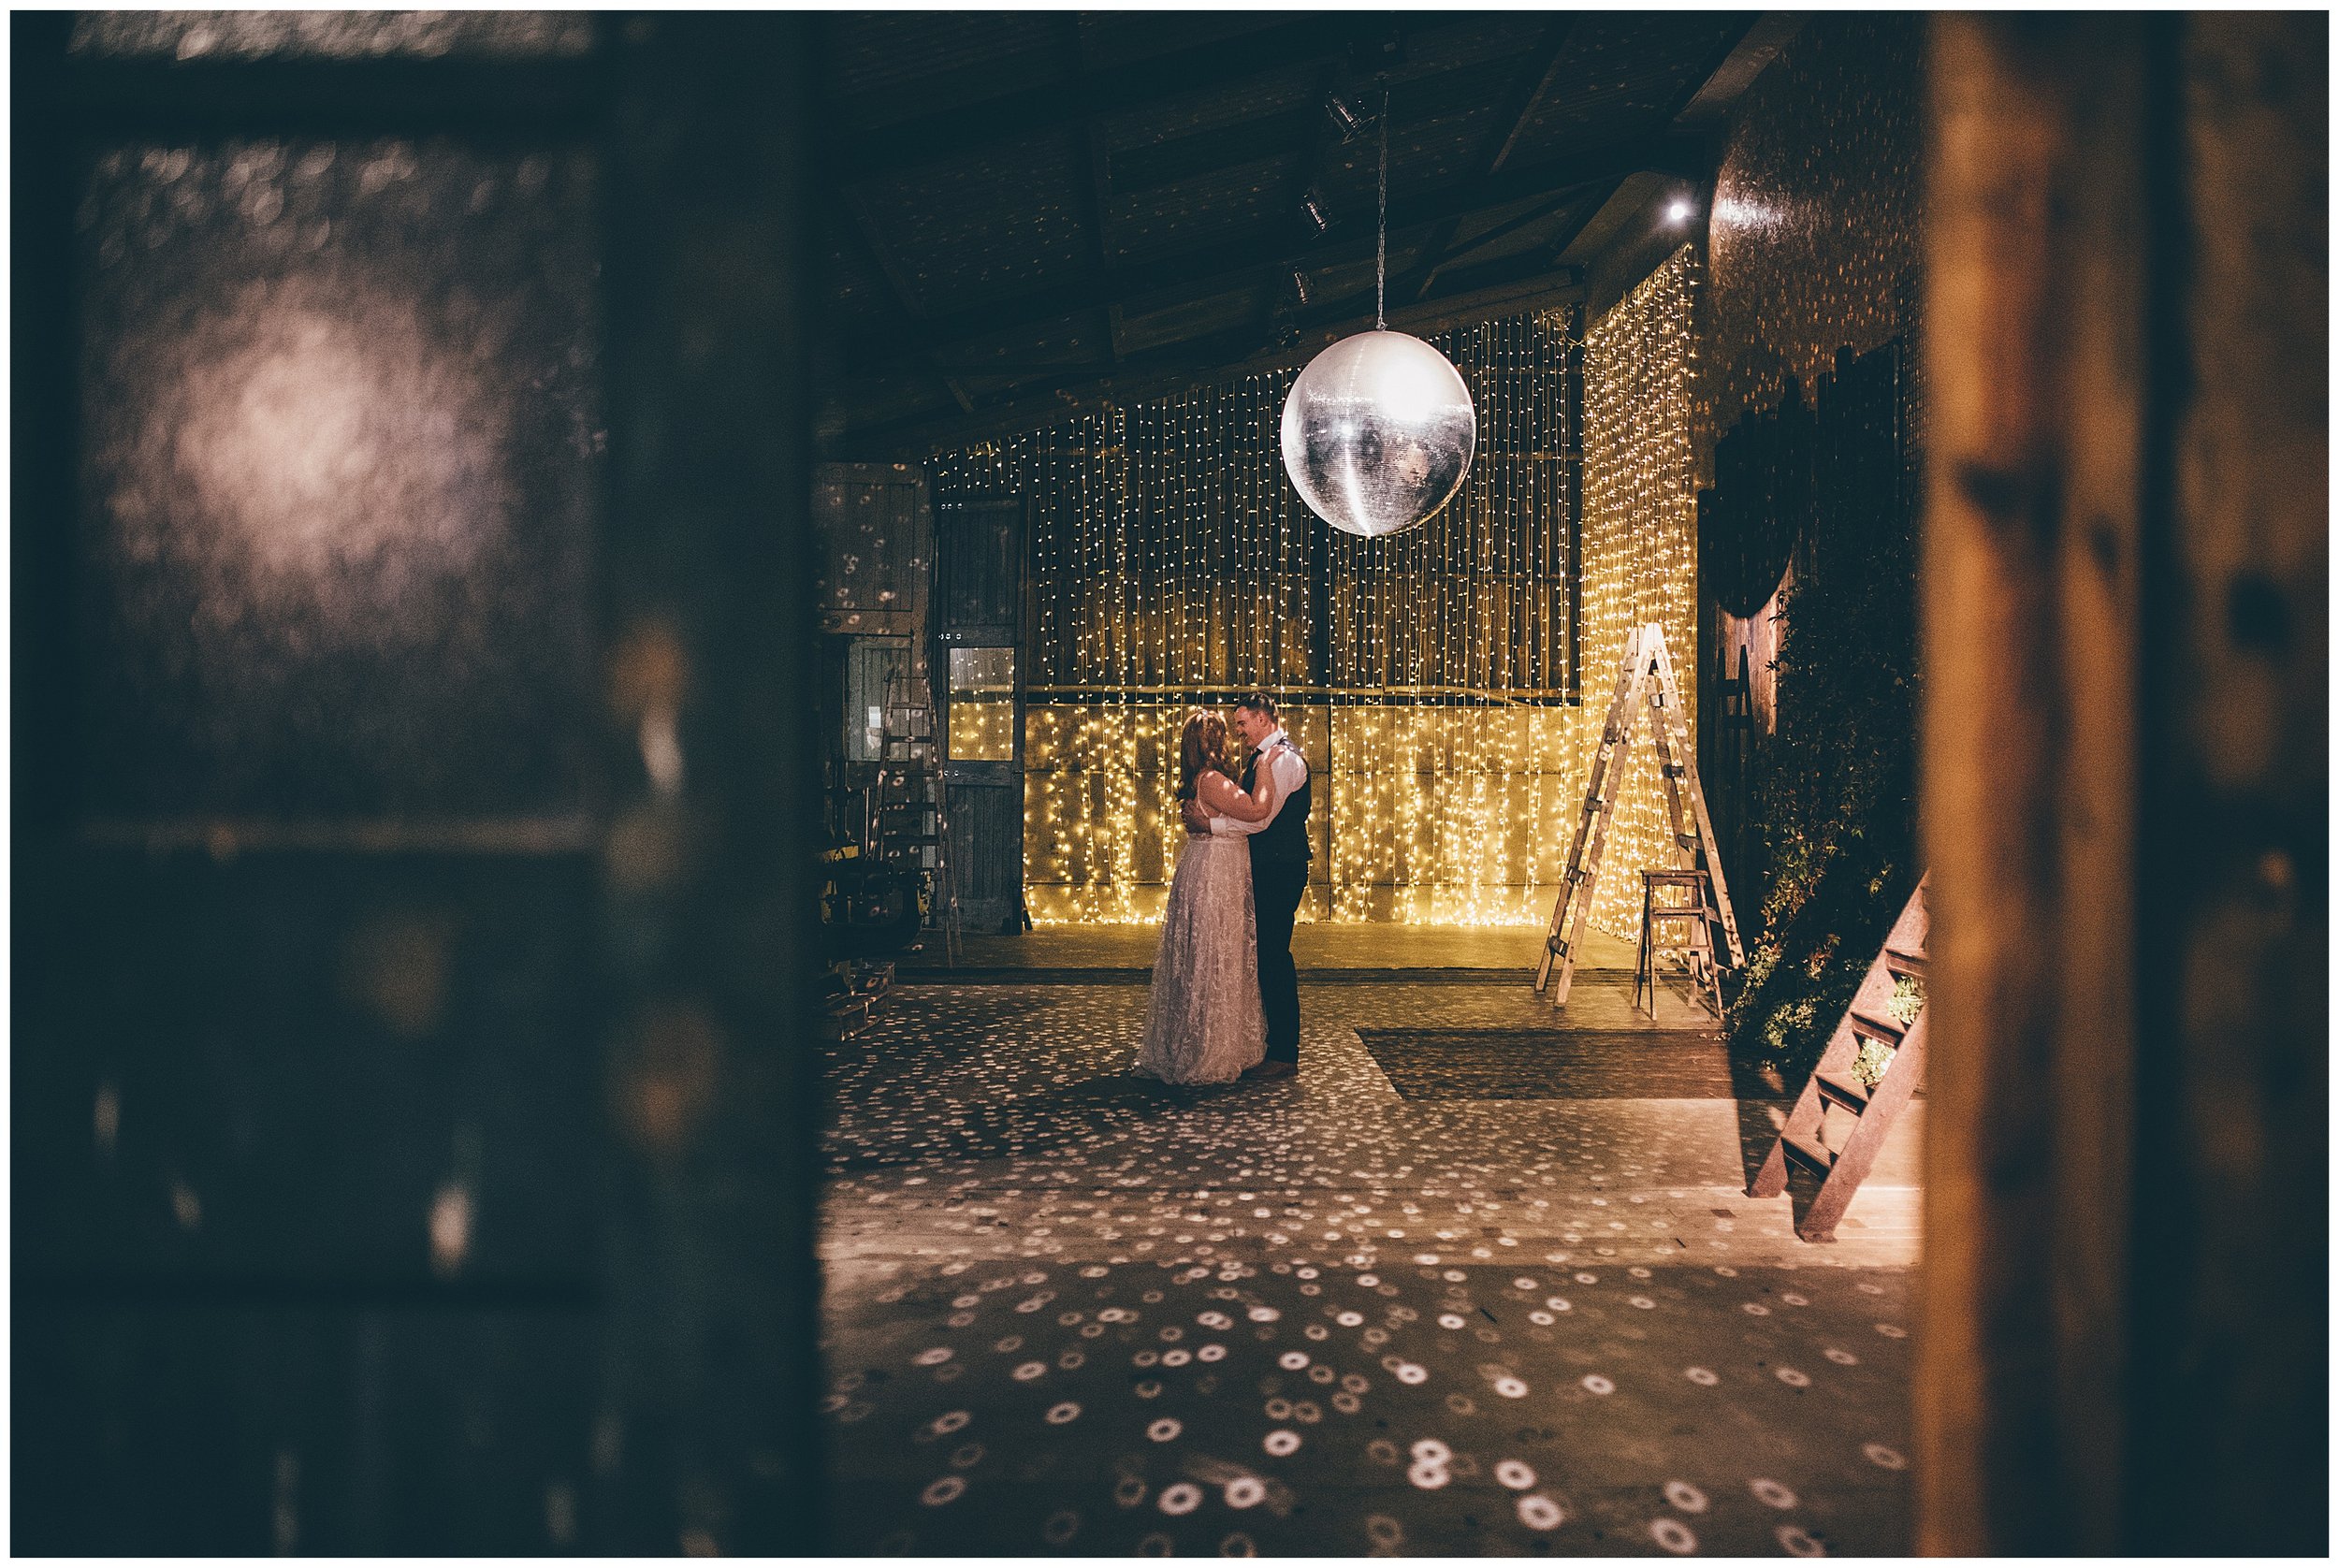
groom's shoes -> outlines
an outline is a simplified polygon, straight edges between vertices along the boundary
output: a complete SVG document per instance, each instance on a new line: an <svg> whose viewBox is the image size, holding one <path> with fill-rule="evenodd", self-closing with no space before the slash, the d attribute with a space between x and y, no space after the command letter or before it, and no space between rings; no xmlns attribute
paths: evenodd
<svg viewBox="0 0 2339 1568"><path fill-rule="evenodd" d="M1298 1070L1296 1063L1272 1059L1265 1059L1242 1072L1242 1080L1269 1080L1295 1077Z"/></svg>

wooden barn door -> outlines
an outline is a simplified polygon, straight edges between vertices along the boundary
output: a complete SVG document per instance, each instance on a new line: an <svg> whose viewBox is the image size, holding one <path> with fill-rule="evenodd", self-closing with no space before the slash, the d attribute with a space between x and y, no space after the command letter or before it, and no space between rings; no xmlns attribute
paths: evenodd
<svg viewBox="0 0 2339 1568"><path fill-rule="evenodd" d="M976 932L1013 930L1023 915L1023 613L1024 573L1024 508L1021 499L1001 499L941 507L936 515L938 544L936 639L950 803L949 849L966 929Z"/></svg>
<svg viewBox="0 0 2339 1568"><path fill-rule="evenodd" d="M149 51L150 31L196 41L192 14L20 12L11 17L12 152L13 1048L10 1060L11 1549L37 1556L631 1557L825 1551L814 1246L820 1068L812 1036L810 472L812 28L790 15L595 19L556 51L405 57L389 23L346 18L364 53L307 52L242 17L201 20L218 48L192 65Z"/></svg>

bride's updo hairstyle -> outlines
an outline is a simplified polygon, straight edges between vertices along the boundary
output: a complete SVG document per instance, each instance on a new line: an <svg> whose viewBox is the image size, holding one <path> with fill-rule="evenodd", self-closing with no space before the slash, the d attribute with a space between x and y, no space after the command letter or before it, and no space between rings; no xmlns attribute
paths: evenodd
<svg viewBox="0 0 2339 1568"><path fill-rule="evenodd" d="M1206 769L1213 769L1230 779L1239 777L1228 752L1227 723L1222 716L1205 708L1192 709L1183 728L1180 746L1181 783L1177 797L1184 802L1197 797L1199 775Z"/></svg>

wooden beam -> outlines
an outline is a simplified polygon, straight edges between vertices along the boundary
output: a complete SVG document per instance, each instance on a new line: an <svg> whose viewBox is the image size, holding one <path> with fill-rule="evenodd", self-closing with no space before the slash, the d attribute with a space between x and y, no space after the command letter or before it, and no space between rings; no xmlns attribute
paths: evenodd
<svg viewBox="0 0 2339 1568"><path fill-rule="evenodd" d="M1708 117L1701 112L1707 106L1726 105L1778 51L1799 24L1799 18L1783 24L1751 16L1729 44L1709 61L1662 118L1678 131L1691 129ZM1503 111L1509 123L1483 166L1481 178L1497 175L1509 160L1563 62L1565 45L1572 29L1572 22L1554 23L1547 34L1550 50L1533 87L1514 104L1507 99ZM1431 248L1431 258L1416 271L1417 294L1426 295L1443 266L1486 244L1490 236L1476 236L1458 249L1451 245L1457 224L1447 224ZM1554 240L1552 254L1562 254L1598 210L1596 203L1564 237Z"/></svg>
<svg viewBox="0 0 2339 1568"><path fill-rule="evenodd" d="M1223 356L1193 353L1187 344L1178 357L1131 358L1118 376L1084 379L1019 397L968 417L940 420L923 419L850 433L843 444L866 460L907 461L1045 425L1104 406L1129 403L1235 378L1298 368L1337 339L1371 327L1371 310L1320 322L1305 330L1294 344L1245 355L1234 344L1239 337L1255 342L1246 332L1211 340L1224 350ZM1580 300L1581 276L1571 269L1494 283L1389 312L1390 327L1422 335Z"/></svg>
<svg viewBox="0 0 2339 1568"><path fill-rule="evenodd" d="M898 265L862 200L850 192L834 189L831 203L850 239L854 240L885 282L902 323L912 327L923 316L913 282ZM975 399L960 379L937 368L938 380L964 414L975 413ZM925 356L930 368L935 356Z"/></svg>
<svg viewBox="0 0 2339 1568"><path fill-rule="evenodd" d="M1317 126L1325 121L1319 95L1280 111L1254 117L1155 143L1126 148L1113 154L1113 175L1119 189L1132 196L1269 159L1303 154L1314 146ZM1316 73L1319 81L1332 75L1329 61Z"/></svg>
<svg viewBox="0 0 2339 1568"><path fill-rule="evenodd" d="M1938 924L1927 1010L1938 1009L1925 1140L1925 1272L1914 1367L1914 1551L1972 1556L2327 1556L2329 1542L2329 770L2328 20L2317 13L1943 14L1931 22L1925 278L1924 825Z"/></svg>
<svg viewBox="0 0 2339 1568"><path fill-rule="evenodd" d="M1557 75L1577 19L1571 15L1548 24L1528 68L1521 72L1513 94L1505 100L1496 118L1496 139L1490 142L1489 154L1481 162L1481 174L1489 175L1499 172L1511 158Z"/></svg>
<svg viewBox="0 0 2339 1568"><path fill-rule="evenodd" d="M1354 109L1377 111L1377 87L1368 93L1358 67L1328 60L1319 66L1316 93L1290 109L1124 151L1114 154L1115 185L1127 195L1319 147L1317 129L1328 124L1322 100L1343 74L1353 82ZM1396 119L1414 123L1441 120L1484 108L1499 81L1514 79L1481 62L1391 84L1392 110Z"/></svg>
<svg viewBox="0 0 2339 1568"><path fill-rule="evenodd" d="M1388 295L1416 303L1426 297L1439 273L1449 262L1540 222L1571 206L1584 204L1583 221L1589 221L1590 211L1597 210L1597 204L1578 193L1572 192L1540 203L1474 236L1460 247L1434 240L1420 247L1425 258L1390 284ZM1552 255L1563 247L1563 243L1545 247ZM1449 222L1443 230L1449 238L1455 224Z"/></svg>
<svg viewBox="0 0 2339 1568"><path fill-rule="evenodd" d="M1308 222L1299 211L1310 188L1321 178L1330 152L1344 144L1329 118L1328 105L1337 84L1337 71L1329 61L1318 68L1314 83L1315 138L1306 155L1286 185L1284 207L1294 215L1295 225ZM1288 304L1284 299L1284 279L1277 278L1262 293L1259 333L1261 341L1271 341L1278 329L1277 323L1294 312L1307 310L1309 302L1296 298ZM1295 268L1292 276L1296 279L1302 269Z"/></svg>
<svg viewBox="0 0 2339 1568"><path fill-rule="evenodd" d="M1088 239L1088 257L1092 277L1100 281L1109 273L1111 254L1107 232L1111 197L1110 168L1098 121L1091 117L1074 127L1070 135L1074 218ZM1078 15L1065 12L1056 19L1057 37L1070 75L1078 77L1084 69L1084 52ZM1119 305L1108 303L1104 310L1104 336L1108 363L1117 367L1122 356L1122 319Z"/></svg>
<svg viewBox="0 0 2339 1568"><path fill-rule="evenodd" d="M1683 125L1706 124L1725 115L1734 102L1787 46L1805 24L1806 14L1795 12L1761 12L1675 117Z"/></svg>
<svg viewBox="0 0 2339 1568"><path fill-rule="evenodd" d="M1337 17L1318 15L1271 23L1248 34L1160 53L1073 79L857 132L829 151L827 175L837 181L860 181L963 153L969 150L1222 89L1309 62L1340 56L1351 47L1353 29ZM1399 24L1415 34L1475 23L1477 19L1457 14L1426 13L1404 16Z"/></svg>
<svg viewBox="0 0 2339 1568"><path fill-rule="evenodd" d="M1495 112L1494 124L1477 162L1476 174L1481 179L1498 173L1513 152L1558 73L1568 42L1575 30L1576 18L1569 14L1548 23ZM1449 257L1453 237L1461 221L1458 216L1441 224L1425 248L1426 262L1416 269L1406 293L1414 300L1426 297L1442 264Z"/></svg>
<svg viewBox="0 0 2339 1568"><path fill-rule="evenodd" d="M2139 113L2155 286L2142 312L2158 407L2148 408L2143 435L2139 776L2143 786L2133 843L2138 891L2135 1250L2128 1279L2127 1517L2119 1553L2318 1556L2330 1551L2330 829L2329 18L2321 13L2199 10L2143 19L2147 94ZM2096 555L2094 520L2078 510L2070 550Z"/></svg>
<svg viewBox="0 0 2339 1568"><path fill-rule="evenodd" d="M1925 1331L1916 1356L1916 1551L1950 1555L2112 1554L2150 1548L2120 1540L2130 1148L2135 993L2137 537L2146 368L2143 215L2163 175L2141 157L2141 34L2134 22L1942 16L1934 30L1925 274L1927 498L1922 560L1924 820L1935 933L1927 1004L1941 1048L1927 1064Z"/></svg>
<svg viewBox="0 0 2339 1568"><path fill-rule="evenodd" d="M1303 236L1278 220L1240 236L1112 267L1099 279L1074 284L1056 283L985 305L929 318L919 341L870 356L865 365L915 365L930 355L1024 327L1062 320L1108 306L1169 305L1235 291L1300 267L1313 269L1368 258L1375 242L1371 223L1341 222L1326 236ZM1512 167L1486 179L1463 181L1390 203L1391 234L1648 171L1697 179L1711 172L1714 146L1706 137L1666 135L1626 141Z"/></svg>

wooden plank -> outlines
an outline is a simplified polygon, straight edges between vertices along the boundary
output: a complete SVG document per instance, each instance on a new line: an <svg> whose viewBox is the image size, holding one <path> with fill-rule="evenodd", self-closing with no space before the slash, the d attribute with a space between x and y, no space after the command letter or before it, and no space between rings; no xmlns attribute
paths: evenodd
<svg viewBox="0 0 2339 1568"><path fill-rule="evenodd" d="M2163 204L2152 253L2169 256L2141 312L2150 373L2141 452L2138 752L2139 806L2131 844L2138 908L2135 1211L2128 1364L2152 1371L2130 1387L2124 1551L2321 1555L2328 1551L2330 908L2329 18L2234 12L2170 17L2151 30L2140 159Z"/></svg>
<svg viewBox="0 0 2339 1568"><path fill-rule="evenodd" d="M1923 1075L1925 1061L1925 1016L1921 1012L1871 1096L1860 1112L1853 1129L1841 1150L1836 1151L1820 1191L1796 1227L1798 1236L1808 1241L1831 1241L1841 1218L1874 1163L1891 1129Z"/></svg>
<svg viewBox="0 0 2339 1568"><path fill-rule="evenodd" d="M1621 748L1629 740L1632 709L1642 690L1648 661L1642 656L1643 633L1634 630L1620 665L1616 690L1605 729L1602 753L1596 757L1589 783L1587 803L1569 858L1569 870L1555 906L1545 953L1538 965L1535 990L1548 990L1553 1007L1564 1004L1571 987L1575 956L1581 951L1584 930L1596 888L1601 856L1623 772ZM1556 984L1550 984L1555 955L1559 960Z"/></svg>
<svg viewBox="0 0 2339 1568"><path fill-rule="evenodd" d="M1826 1101L1825 1082L1856 1083L1853 1068L1861 1044L1854 1015L1888 1012L1896 988L1890 958L1896 952L1925 951L1930 929L1925 881L1920 880L1827 1041L1812 1074L1798 1096L1770 1152L1747 1190L1751 1198L1775 1198L1786 1189L1787 1161L1793 1142L1820 1143ZM1798 1223L1798 1233L1807 1240L1826 1241L1869 1166L1846 1167L1846 1189L1829 1200L1833 1215L1823 1228L1811 1225L1808 1216ZM1904 1096L1880 1110L1881 1096L1870 1096L1862 1117L1879 1117L1879 1140L1906 1100ZM1826 1178L1831 1183L1838 1179L1831 1162Z"/></svg>
<svg viewBox="0 0 2339 1568"><path fill-rule="evenodd" d="M1683 864L1701 864L1707 872L1730 968L1744 967L1744 953L1706 798L1696 769L1694 747L1670 715L1690 711L1680 696L1669 651L1661 632L1653 624L1655 651L1663 690L1673 698L1666 715L1660 717L1661 754L1677 767L1677 773L1666 780L1672 806L1677 844L1694 850L1697 859ZM1683 830L1680 805L1684 787L1696 830L1693 841Z"/></svg>
<svg viewBox="0 0 2339 1568"><path fill-rule="evenodd" d="M871 367L921 366L968 342L991 342L1009 330L1063 320L1114 304L1155 307L1213 298L1282 276L1296 267L1313 269L1373 259L1376 234L1373 223L1341 224L1321 234L1296 233L1286 219L1228 236L1222 232L1135 260L1120 261L1100 277L1037 285L981 306L929 315L917 336L903 339L896 352L873 351L864 356ZM1584 190L1642 171L1693 179L1708 167L1711 151L1704 138L1659 135L1592 148L1506 168L1498 174L1417 193L1392 192L1387 221L1393 247L1411 231L1568 191Z"/></svg>
<svg viewBox="0 0 2339 1568"><path fill-rule="evenodd" d="M1924 821L1939 922L1928 1015L1953 1049L1932 1068L1926 1149L1927 1332L1917 1347L1918 1399L1917 1550L1949 1555L2120 1551L2127 1261L2132 942L2125 925L2136 839L2125 827L2132 791L2135 636L2130 529L2138 484L2143 228L2166 173L2142 155L2145 23L2100 17L2035 28L2027 19L1941 16L1933 30L1934 169L1926 239L1927 498L1922 597Z"/></svg>
<svg viewBox="0 0 2339 1568"><path fill-rule="evenodd" d="M834 138L826 176L837 181L868 181L987 146L1239 84L1308 61L1344 53L1354 35L1350 28L1313 16L1305 20L1271 22L1236 38L1217 39L1148 56L1109 69L1069 73L1066 80L1007 94L980 104L957 105Z"/></svg>
<svg viewBox="0 0 2339 1568"><path fill-rule="evenodd" d="M1596 866L1587 864L1586 856L1592 821L1604 815L1600 806L1605 795L1604 778L1613 761L1614 749L1621 738L1620 733L1637 643L1636 634L1620 664L1618 678L1600 748L1595 755L1588 780L1586 799L1571 846L1534 984L1540 994L1549 981L1555 953L1576 951L1575 942L1568 936L1570 909L1578 898L1588 903ZM1555 1006L1564 999L1567 974L1563 972Z"/></svg>

